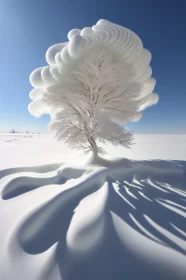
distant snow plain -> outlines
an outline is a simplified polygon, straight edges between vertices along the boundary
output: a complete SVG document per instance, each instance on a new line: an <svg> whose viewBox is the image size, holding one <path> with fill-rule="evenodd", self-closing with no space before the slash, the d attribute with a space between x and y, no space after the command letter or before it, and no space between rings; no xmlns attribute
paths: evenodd
<svg viewBox="0 0 186 280"><path fill-rule="evenodd" d="M0 135L0 153L1 157L0 164L0 169L21 166L27 166L51 163L54 162L61 162L73 160L74 161L79 160L77 161L85 160L81 157L85 154L79 151L71 150L62 142L58 142L49 134L14 134L4 133ZM134 145L129 149L111 146L112 145L105 146L105 151L107 152L106 157L112 158L121 157L125 157L130 159L143 160L159 159L164 160L186 160L186 135L165 135L135 135L134 140Z"/></svg>

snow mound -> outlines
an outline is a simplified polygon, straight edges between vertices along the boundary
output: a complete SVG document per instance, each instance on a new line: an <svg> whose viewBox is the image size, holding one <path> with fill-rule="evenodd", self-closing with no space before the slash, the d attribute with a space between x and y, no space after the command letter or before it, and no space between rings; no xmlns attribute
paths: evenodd
<svg viewBox="0 0 186 280"><path fill-rule="evenodd" d="M0 258L1 267L0 272L0 279L39 280L43 279L48 280L73 280L77 279L86 280L141 279L186 279L186 226L185 222L186 212L185 170L183 164L167 161L130 161L126 159L118 159L114 161L110 161L99 158L91 160L81 166L65 164L61 166L57 164L38 167L17 168L1 171L1 177L0 222L2 226L0 230L1 247Z"/></svg>

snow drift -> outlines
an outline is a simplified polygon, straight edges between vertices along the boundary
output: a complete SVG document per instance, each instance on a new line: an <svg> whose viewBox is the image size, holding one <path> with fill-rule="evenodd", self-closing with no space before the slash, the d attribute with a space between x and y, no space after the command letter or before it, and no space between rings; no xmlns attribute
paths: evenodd
<svg viewBox="0 0 186 280"><path fill-rule="evenodd" d="M124 159L109 161L101 159L95 161L90 161L83 165L64 164L60 166L54 165L38 168L38 173L36 167L23 168L1 171L1 186L2 192L0 222L3 226L0 231L2 246L0 256L0 261L3 265L0 271L0 280L10 279L49 280L64 279L68 280L87 279L128 279L185 279L186 273L186 230L185 221L186 215L185 168L183 164L166 161L131 161Z"/></svg>

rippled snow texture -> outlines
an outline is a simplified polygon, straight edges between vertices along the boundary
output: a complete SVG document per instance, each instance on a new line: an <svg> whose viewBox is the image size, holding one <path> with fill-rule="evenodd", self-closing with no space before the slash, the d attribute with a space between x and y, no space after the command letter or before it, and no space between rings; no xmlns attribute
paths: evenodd
<svg viewBox="0 0 186 280"><path fill-rule="evenodd" d="M1 241L0 260L1 265L0 274L0 280L42 280L78 280L104 280L122 279L184 280L186 275L186 228L185 224L186 212L186 205L185 178L186 166L185 162L157 161L131 161L124 159L109 161L101 159L96 163L84 166L54 165L13 169L1 171L1 177L5 176L0 182L1 187L0 212L0 237Z"/></svg>

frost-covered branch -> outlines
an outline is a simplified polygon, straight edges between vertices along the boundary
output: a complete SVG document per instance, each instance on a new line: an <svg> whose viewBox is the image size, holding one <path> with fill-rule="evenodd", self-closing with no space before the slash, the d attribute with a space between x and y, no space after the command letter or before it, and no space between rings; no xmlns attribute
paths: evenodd
<svg viewBox="0 0 186 280"><path fill-rule="evenodd" d="M91 29L82 30L81 34L76 30L69 33L69 43L63 46L60 52L58 45L51 48L47 53L47 58L51 66L35 70L31 76L31 83L37 88L29 94L34 101L30 105L29 110L37 115L44 113L50 113L51 117L50 128L55 134L58 140L63 140L72 148L91 150L95 153L101 151L97 143L103 142L104 143L109 142L114 145L121 145L128 148L131 146L133 137L131 132L124 128L127 123L139 120L142 115L142 110L158 101L158 96L152 93L155 85L155 80L151 78L152 71L149 65L151 57L150 53L144 49L139 37L131 31L120 26L101 20ZM117 29L117 34L113 34Z"/></svg>

